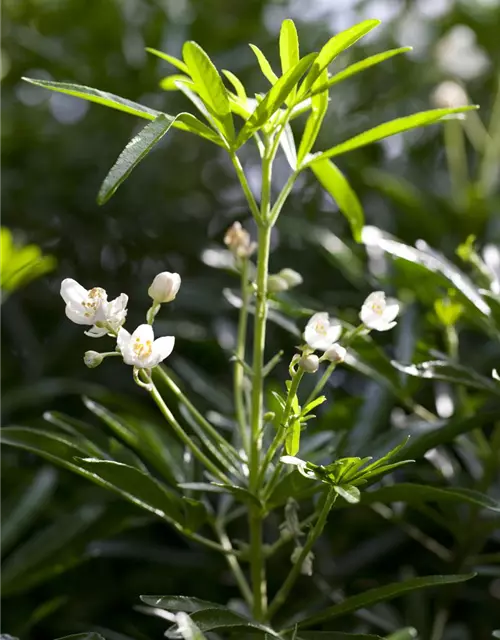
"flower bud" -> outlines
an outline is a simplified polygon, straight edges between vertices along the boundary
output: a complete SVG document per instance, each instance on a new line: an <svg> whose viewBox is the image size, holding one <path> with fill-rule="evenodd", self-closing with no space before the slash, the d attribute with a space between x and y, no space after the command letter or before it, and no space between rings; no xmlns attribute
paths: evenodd
<svg viewBox="0 0 500 640"><path fill-rule="evenodd" d="M319 366L319 358L314 354L310 354L302 356L299 362L299 366L307 373L314 373L318 370Z"/></svg>
<svg viewBox="0 0 500 640"><path fill-rule="evenodd" d="M289 286L285 279L278 274L274 274L269 276L267 284L268 291L271 293L277 293L282 292L288 290Z"/></svg>
<svg viewBox="0 0 500 640"><path fill-rule="evenodd" d="M157 303L167 303L173 301L177 294L181 284L181 279L178 273L162 272L156 276L148 290L148 295Z"/></svg>
<svg viewBox="0 0 500 640"><path fill-rule="evenodd" d="M290 268L283 268L277 275L284 280L287 284L289 289L300 285L303 281L301 274L294 270Z"/></svg>
<svg viewBox="0 0 500 640"><path fill-rule="evenodd" d="M255 242L251 242L250 235L242 226L240 222L234 222L232 226L227 231L224 237L224 243L235 257L244 258L251 256L254 252L257 246Z"/></svg>
<svg viewBox="0 0 500 640"><path fill-rule="evenodd" d="M302 563L301 570L301 574L304 575L311 576L313 572L313 566L314 554L310 550L306 555ZM297 546L292 553L291 560L293 564L296 564L303 550L303 546Z"/></svg>
<svg viewBox="0 0 500 640"><path fill-rule="evenodd" d="M438 85L432 95L432 99L437 108L457 108L468 104L468 98L466 93L462 87L457 83L453 81L445 81Z"/></svg>
<svg viewBox="0 0 500 640"><path fill-rule="evenodd" d="M333 363L342 363L345 359L346 353L346 349L342 346L336 343L332 345L329 349L327 349L322 357L322 359L328 360Z"/></svg>
<svg viewBox="0 0 500 640"><path fill-rule="evenodd" d="M91 350L84 353L84 364L89 368L95 368L101 364L103 360L103 355L98 352Z"/></svg>

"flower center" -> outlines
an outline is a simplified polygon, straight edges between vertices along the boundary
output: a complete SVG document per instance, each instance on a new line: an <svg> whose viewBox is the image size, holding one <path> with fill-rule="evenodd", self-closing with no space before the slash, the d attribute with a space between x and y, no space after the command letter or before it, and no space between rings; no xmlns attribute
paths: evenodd
<svg viewBox="0 0 500 640"><path fill-rule="evenodd" d="M99 287L94 287L88 292L88 296L86 300L81 303L85 310L84 315L88 318L93 317L96 313L102 302L106 300L106 294L105 290Z"/></svg>
<svg viewBox="0 0 500 640"><path fill-rule="evenodd" d="M327 326L324 322L318 322L317 324L316 322L315 328L316 332L321 335L326 336L328 327Z"/></svg>
<svg viewBox="0 0 500 640"><path fill-rule="evenodd" d="M384 305L380 302L375 302L373 303L372 304L372 311L376 314L380 316L383 315L384 311Z"/></svg>
<svg viewBox="0 0 500 640"><path fill-rule="evenodd" d="M145 359L152 354L152 341L148 340L144 343L137 337L133 346L133 350L137 356L141 359Z"/></svg>

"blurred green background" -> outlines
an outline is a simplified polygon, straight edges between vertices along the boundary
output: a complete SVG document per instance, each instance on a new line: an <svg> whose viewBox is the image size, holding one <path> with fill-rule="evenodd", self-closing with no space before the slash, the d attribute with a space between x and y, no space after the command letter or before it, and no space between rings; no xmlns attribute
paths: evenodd
<svg viewBox="0 0 500 640"><path fill-rule="evenodd" d="M170 133L103 208L95 203L100 183L126 143L144 124L133 117L23 83L21 76L81 83L114 93L173 114L190 107L182 95L161 91L158 81L176 70L143 51L147 45L179 56L184 40L198 40L219 67L235 71L252 93L268 89L247 43L257 44L277 67L277 36L282 19L292 17L298 26L302 51L314 51L333 34L365 18L380 18L382 25L338 60L340 66L395 46L412 45L415 49L336 86L317 148L325 148L375 124L432 106L432 93L442 80L454 79L464 86L472 102L481 105L480 118L489 123L500 65L500 5L498 0L247 0L3 0L2 105L3 226L11 230L17 243L34 243L56 260L52 270L3 298L2 424L41 425L44 411L57 410L89 419L80 397L84 393L144 420L155 420L155 411L132 381L129 370L112 361L92 372L83 366L83 352L96 346L66 319L58 292L61 279L72 276L87 287L104 286L112 298L124 291L131 296L129 322L139 323L148 305L147 288L157 271L179 271L184 282L178 298L158 320L158 330L178 337L171 367L188 382L201 408L231 413L229 356L235 340L235 313L221 292L235 283L228 273L213 268L225 229L236 219L253 228L230 163L221 150L177 130ZM110 639L161 637L164 625L134 609L141 593L181 593L223 601L235 595L224 561L183 541L168 529L67 472L51 469L32 455L3 450L3 512L7 519L28 494L32 503L5 530L3 633L43 640L88 628L115 629L104 633ZM441 127L429 127L352 153L339 162L364 204L367 221L412 244L420 237L449 256L470 233L481 242L500 242L500 200L494 184L484 193L465 183L461 192L451 190ZM368 264L363 247L353 246L346 223L311 175L304 175L286 207L273 242L272 271L289 265L302 273L301 303L316 308L357 307L376 282L384 279L373 256ZM375 579L389 580L397 566L419 574L436 569L426 551L380 518L356 511L343 518L350 535L338 536L333 556L327 548L319 573L339 586L369 587ZM451 638L481 638L494 624L500 577L492 576L457 610ZM357 374L341 373L334 380L344 417L376 394L379 421L386 419L396 402ZM471 338L467 358L481 369L490 370L499 352ZM294 337L272 325L269 352L294 349ZM253 188L259 188L257 157L246 148L241 154ZM399 610L399 622L423 625L418 595L409 610ZM276 185L284 182L288 168L284 157L276 163ZM467 141L468 162L471 173L478 169L479 155ZM387 350L405 349L400 337Z"/></svg>

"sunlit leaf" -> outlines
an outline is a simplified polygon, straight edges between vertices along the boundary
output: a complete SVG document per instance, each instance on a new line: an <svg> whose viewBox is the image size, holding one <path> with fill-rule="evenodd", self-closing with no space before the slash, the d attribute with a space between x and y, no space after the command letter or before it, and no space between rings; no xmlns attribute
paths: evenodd
<svg viewBox="0 0 500 640"><path fill-rule="evenodd" d="M371 56L349 66L334 75L329 79L323 83L317 82L317 86L312 88L309 95L313 96L325 90L327 90L336 84L362 71L391 58L401 53L405 53L411 51L413 47L402 47L400 48L390 50Z"/></svg>
<svg viewBox="0 0 500 640"><path fill-rule="evenodd" d="M111 197L139 163L161 139L168 131L172 125L175 119L161 113L128 143L109 172L104 181L99 192L97 200L101 205L108 201Z"/></svg>
<svg viewBox="0 0 500 640"><path fill-rule="evenodd" d="M290 69L297 65L300 59L299 50L299 43L297 31L294 23L291 19L287 19L282 22L280 33L279 44L282 73L283 75ZM296 93L296 87L290 93L288 100L293 103Z"/></svg>
<svg viewBox="0 0 500 640"><path fill-rule="evenodd" d="M350 225L355 240L361 242L361 233L364 223L364 213L360 202L347 180L340 170L330 160L322 160L322 161L311 164L310 167L316 176L319 182L338 204L340 210L347 219Z"/></svg>
<svg viewBox="0 0 500 640"><path fill-rule="evenodd" d="M80 98L93 102L143 118L153 120L160 115L160 112L116 95L90 87L69 83L56 82L26 78L21 78L27 82L50 90Z"/></svg>
<svg viewBox="0 0 500 640"><path fill-rule="evenodd" d="M278 76L274 72L270 64L267 59L263 53L256 45L251 44L249 45L256 57L261 70L263 74L269 81L273 85L277 82Z"/></svg>
<svg viewBox="0 0 500 640"><path fill-rule="evenodd" d="M207 54L197 43L190 41L184 44L183 49L183 57L193 80L201 97L213 115L220 124L227 140L232 141L235 135L229 100L228 93L217 70Z"/></svg>
<svg viewBox="0 0 500 640"><path fill-rule="evenodd" d="M334 489L336 493L350 504L357 504L360 500L360 492L358 488L354 486L350 485L335 485Z"/></svg>
<svg viewBox="0 0 500 640"><path fill-rule="evenodd" d="M173 74L162 79L159 84L160 88L166 91L179 91L178 83L180 82L184 83L192 88L196 88L194 83L189 76L180 74Z"/></svg>
<svg viewBox="0 0 500 640"><path fill-rule="evenodd" d="M225 609L227 608L223 605L193 597L183 596L167 596L141 595L140 597L141 601L150 606L163 609L169 611L181 611L190 613L207 609Z"/></svg>
<svg viewBox="0 0 500 640"><path fill-rule="evenodd" d="M299 91L299 95L304 97L319 77L324 69L341 53L374 28L380 24L380 20L366 20L332 37L323 47L320 51L311 69L305 79Z"/></svg>
<svg viewBox="0 0 500 640"><path fill-rule="evenodd" d="M441 380L482 390L491 393L500 394L500 387L490 379L477 373L469 367L457 364L449 361L437 360L432 360L419 363L406 365L395 361L391 361L392 365L402 372L408 375L419 378Z"/></svg>
<svg viewBox="0 0 500 640"><path fill-rule="evenodd" d="M222 72L226 77L232 85L235 91L237 96L242 100L247 101L247 95L243 84L235 74L228 70L223 69Z"/></svg>
<svg viewBox="0 0 500 640"><path fill-rule="evenodd" d="M248 633L257 634L263 637L275 638L279 640L281 637L270 628L262 624L247 619L239 614L228 609L215 608L213 609L205 609L194 612L190 616L193 621L202 632L206 632L214 630L226 630L241 633ZM172 635L171 630L166 631L166 637L172 638L177 636Z"/></svg>
<svg viewBox="0 0 500 640"><path fill-rule="evenodd" d="M300 166L304 159L311 150L317 138L328 107L328 91L317 92L311 99L311 112L307 120L300 143L298 155L298 162ZM328 73L326 68L319 77L316 83L324 83L328 77Z"/></svg>
<svg viewBox="0 0 500 640"><path fill-rule="evenodd" d="M408 131L417 128L437 123L454 115L458 116L463 113L478 108L474 106L465 106L451 109L435 109L414 114L409 116L398 118L368 130L348 140L329 149L329 150L312 155L304 166L305 167L309 166L314 162L334 157L373 143L394 135Z"/></svg>

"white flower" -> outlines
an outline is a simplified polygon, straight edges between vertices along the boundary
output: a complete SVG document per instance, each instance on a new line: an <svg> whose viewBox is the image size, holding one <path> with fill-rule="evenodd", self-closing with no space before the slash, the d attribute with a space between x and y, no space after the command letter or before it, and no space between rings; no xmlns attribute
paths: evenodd
<svg viewBox="0 0 500 640"><path fill-rule="evenodd" d="M290 268L283 268L277 275L287 282L288 288L292 288L298 286L303 283L303 279L300 273Z"/></svg>
<svg viewBox="0 0 500 640"><path fill-rule="evenodd" d="M361 309L360 316L361 321L367 328L379 331L385 331L393 328L396 324L395 319L399 312L399 305L397 301L393 299L386 299L385 293L381 291L377 291L370 294L365 300Z"/></svg>
<svg viewBox="0 0 500 640"><path fill-rule="evenodd" d="M162 272L156 276L148 290L149 296L157 303L167 303L174 300L179 290L181 283L181 279L178 273Z"/></svg>
<svg viewBox="0 0 500 640"><path fill-rule="evenodd" d="M313 315L307 323L303 337L308 345L313 349L326 350L339 339L342 332L342 328L340 322L335 319L330 320L327 312L321 312Z"/></svg>
<svg viewBox="0 0 500 640"><path fill-rule="evenodd" d="M137 368L153 368L170 355L174 347L175 339L173 336L162 337L155 340L153 330L151 326L147 324L142 324L131 334L123 328L120 328L117 338L117 343L125 363L133 366Z"/></svg>
<svg viewBox="0 0 500 640"><path fill-rule="evenodd" d="M342 346L338 344L334 344L328 349L327 349L322 357L322 359L328 360L333 363L337 363L338 364L344 362L346 354L346 349Z"/></svg>
<svg viewBox="0 0 500 640"><path fill-rule="evenodd" d="M70 320L81 325L95 325L86 334L92 337L100 337L106 335L110 330L117 331L124 321L127 313L126 307L128 302L128 295L122 294L112 301L108 303L106 290L96 286L90 290L86 290L83 286L71 278L62 280L60 291L61 296L66 304L65 313Z"/></svg>
<svg viewBox="0 0 500 640"><path fill-rule="evenodd" d="M468 100L467 95L463 88L456 82L448 80L438 85L432 95L433 103L439 108L457 108L468 104Z"/></svg>
<svg viewBox="0 0 500 640"><path fill-rule="evenodd" d="M280 457L280 461L285 464L289 464L297 467L298 471L304 476L310 479L317 479L313 471L306 468L306 462L294 456L287 455Z"/></svg>

